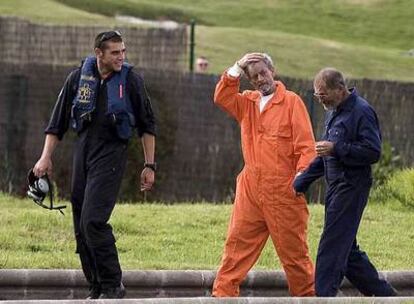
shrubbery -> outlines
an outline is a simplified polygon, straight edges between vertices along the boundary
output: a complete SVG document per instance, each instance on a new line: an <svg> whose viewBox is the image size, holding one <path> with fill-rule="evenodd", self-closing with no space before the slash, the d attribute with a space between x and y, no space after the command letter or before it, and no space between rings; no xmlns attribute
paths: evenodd
<svg viewBox="0 0 414 304"><path fill-rule="evenodd" d="M411 169L405 169L399 170L394 173L381 185L376 188L372 193L371 200L378 203L388 203L394 201L396 201L407 207L414 209L414 169L410 168Z"/></svg>
<svg viewBox="0 0 414 304"><path fill-rule="evenodd" d="M397 154L395 150L389 143L385 142L382 147L382 153L380 161L374 165L373 170L374 183L373 192L371 196L371 202L386 204L396 202L400 203L404 206L414 209L414 169L410 168L402 169L401 161L401 157Z"/></svg>
<svg viewBox="0 0 414 304"><path fill-rule="evenodd" d="M382 151L380 160L373 166L374 188L376 188L384 184L391 175L396 171L401 168L401 159L400 155L396 153L395 148L391 146L388 142L383 142L382 147Z"/></svg>

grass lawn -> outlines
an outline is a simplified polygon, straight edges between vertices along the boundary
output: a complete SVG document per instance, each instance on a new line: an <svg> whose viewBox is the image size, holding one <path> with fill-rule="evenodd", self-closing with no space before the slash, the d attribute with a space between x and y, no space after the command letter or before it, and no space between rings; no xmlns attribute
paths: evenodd
<svg viewBox="0 0 414 304"><path fill-rule="evenodd" d="M270 1L256 0L228 0L224 1L210 0L131 0L127 1L105 0L57 0L55 1L90 12L111 16L118 14L131 15L149 19L158 18L168 18L184 22L188 22L192 18L196 19L198 23L211 26L278 31L351 43L377 46L383 48L395 48L404 49L413 48L412 41L414 30L411 23L414 18L414 2L410 0L308 0L304 1L294 0L274 0Z"/></svg>
<svg viewBox="0 0 414 304"><path fill-rule="evenodd" d="M266 52L270 54L274 60L278 74L300 78L311 79L321 68L327 66L333 66L345 72L347 77L354 78L385 79L389 80L414 81L414 57L404 56L400 50L379 48L365 45L355 45L323 39L274 31L269 31L253 29L248 30L239 28L197 26L196 31L196 55L206 55L211 64L211 72L220 73L230 66L245 53L255 51Z"/></svg>
<svg viewBox="0 0 414 304"><path fill-rule="evenodd" d="M413 48L414 28L411 23L414 18L414 1L408 0L314 0L304 1L282 0L267 1L237 0L218 1L210 0L199 1L189 0L132 0L126 1L104 0L40 0L36 1L24 0L1 0L0 5L0 15L11 15L23 17L38 22L75 25L90 24L113 26L120 23L113 17L117 14L128 15L151 19L172 19L182 22L187 22L193 18L197 20L196 33L196 55L206 55L211 63L210 73L220 73L247 52L254 51L263 51L269 53L275 60L279 74L293 77L311 79L320 68L327 66L333 66L343 70L348 77L409 81L414 82L414 56L409 56L407 51ZM183 61L183 66L187 67L187 62Z"/></svg>
<svg viewBox="0 0 414 304"><path fill-rule="evenodd" d="M225 238L228 220L232 206L227 204L188 204L184 203L172 205L158 204L124 204L117 205L111 221L114 227L122 265L124 269L216 269L219 264ZM40 208L27 199L18 199L0 193L0 206L2 211L0 217L0 268L80 268L78 259L74 252L75 248L72 230L72 222L70 209L66 211L66 216ZM388 270L411 269L414 258L412 247L414 236L412 225L414 221L414 213L397 205L389 206L370 204L365 213L358 237L362 249L367 252L378 269ZM310 205L311 214L309 240L312 258L315 258L317 244L323 224L323 205ZM271 270L281 268L271 243L268 243L255 268Z"/></svg>
<svg viewBox="0 0 414 304"><path fill-rule="evenodd" d="M87 12L61 4L52 0L42 0L38 1L22 0L2 0L0 3L0 15L11 16L17 16L39 22L43 23L76 25L78 24L77 20L82 20L82 24L87 24L91 25L96 24L105 24L105 22L110 21L106 17L99 14L95 14Z"/></svg>

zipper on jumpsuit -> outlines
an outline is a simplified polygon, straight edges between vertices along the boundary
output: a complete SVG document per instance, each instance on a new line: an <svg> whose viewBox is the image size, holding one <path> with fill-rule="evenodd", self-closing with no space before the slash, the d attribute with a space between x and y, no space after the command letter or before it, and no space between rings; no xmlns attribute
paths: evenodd
<svg viewBox="0 0 414 304"><path fill-rule="evenodd" d="M275 96L275 94L267 103L261 113L260 110L260 101L255 101L255 116L258 122L257 139L258 154L257 165L255 169L256 180L258 189L258 204L260 208L263 208L265 197L263 183L263 169L262 162L263 164L262 157L263 153L262 146L263 136L265 132L265 128L262 124L263 117L264 115L272 105L271 103Z"/></svg>

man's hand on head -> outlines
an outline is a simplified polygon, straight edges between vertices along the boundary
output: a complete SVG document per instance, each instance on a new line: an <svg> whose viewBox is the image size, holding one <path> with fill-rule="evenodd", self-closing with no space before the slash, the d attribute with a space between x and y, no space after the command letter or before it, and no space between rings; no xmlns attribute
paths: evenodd
<svg viewBox="0 0 414 304"><path fill-rule="evenodd" d="M264 57L262 53L247 53L249 54L245 54L242 58L237 61L237 65L243 70L245 71L245 70L249 64L263 60Z"/></svg>

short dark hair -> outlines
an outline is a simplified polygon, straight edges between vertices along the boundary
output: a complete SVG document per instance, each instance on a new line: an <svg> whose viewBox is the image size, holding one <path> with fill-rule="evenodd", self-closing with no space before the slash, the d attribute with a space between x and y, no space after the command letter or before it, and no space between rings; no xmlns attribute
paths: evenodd
<svg viewBox="0 0 414 304"><path fill-rule="evenodd" d="M99 33L96 37L95 40L94 46L95 48L104 49L107 47L106 44L107 41L116 42L121 42L123 41L122 36L120 32L116 30L111 30L113 31L107 31Z"/></svg>

